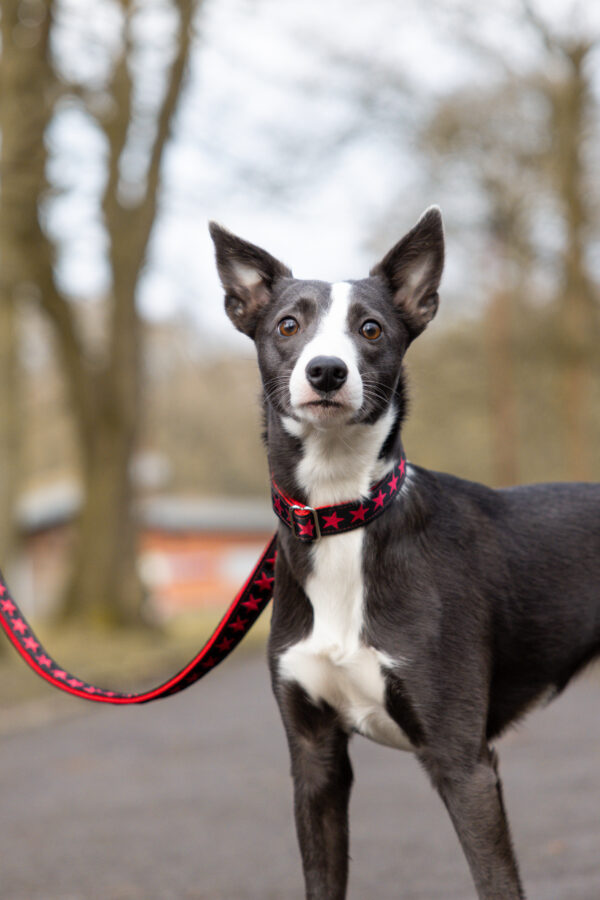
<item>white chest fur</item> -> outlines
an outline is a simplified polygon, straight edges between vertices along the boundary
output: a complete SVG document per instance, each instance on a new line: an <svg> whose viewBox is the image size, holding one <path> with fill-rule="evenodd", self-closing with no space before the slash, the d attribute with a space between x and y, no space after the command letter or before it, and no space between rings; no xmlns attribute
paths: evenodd
<svg viewBox="0 0 600 900"><path fill-rule="evenodd" d="M381 743L401 749L411 749L411 744L406 736L385 710L384 701L385 686L381 666L387 662L385 655L361 642L360 636L363 618L362 531L358 530L320 541L313 550L314 568L305 588L314 610L314 624L311 636L289 648L280 658L280 674L285 679L298 682L315 703L325 701L338 712L345 727Z"/></svg>
<svg viewBox="0 0 600 900"><path fill-rule="evenodd" d="M304 587L313 608L313 628L309 637L288 648L280 657L279 668L281 678L299 683L315 703L325 701L337 711L347 729L356 731L380 743L403 749L412 748L408 738L387 713L384 703L385 685L381 666L391 663L384 654L364 644L361 638L364 610L364 585L362 567L364 530L358 530L325 538L313 544L312 551L313 570ZM318 433L292 420L283 424L304 442L304 455L298 467L298 480L305 488L311 505L320 506L338 503L366 494L369 484L383 476L385 467L378 471L377 453L393 421L394 409L390 410L375 426L349 426L340 433L332 434Z"/></svg>

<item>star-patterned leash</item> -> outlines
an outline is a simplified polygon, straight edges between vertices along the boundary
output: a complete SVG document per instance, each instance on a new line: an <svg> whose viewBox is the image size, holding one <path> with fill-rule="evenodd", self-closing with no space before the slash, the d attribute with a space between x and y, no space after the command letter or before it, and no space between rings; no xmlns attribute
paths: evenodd
<svg viewBox="0 0 600 900"><path fill-rule="evenodd" d="M90 701L123 705L146 703L178 693L197 681L214 668L234 650L268 604L273 594L278 534L274 534L258 562L205 645L187 665L173 677L151 690L139 693L125 693L103 689L74 676L56 662L44 648L11 595L0 572L0 624L22 657L39 676L58 689ZM372 487L368 497L336 506L313 508L292 501L272 482L273 508L281 520L300 541L309 542L364 526L385 511L397 495L406 476L406 463L403 457L384 478Z"/></svg>
<svg viewBox="0 0 600 900"><path fill-rule="evenodd" d="M0 623L11 641L24 659L37 674L56 688L91 701L123 705L145 703L180 692L203 677L232 652L252 626L272 598L276 552L276 535L269 543L247 581L239 592L208 641L195 657L177 674L154 689L140 693L127 693L105 690L74 676L56 662L44 648L11 595L0 573Z"/></svg>

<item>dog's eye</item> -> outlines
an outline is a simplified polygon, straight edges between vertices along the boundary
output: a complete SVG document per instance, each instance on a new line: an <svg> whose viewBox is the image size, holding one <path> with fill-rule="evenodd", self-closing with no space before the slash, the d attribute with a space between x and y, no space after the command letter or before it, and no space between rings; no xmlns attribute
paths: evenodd
<svg viewBox="0 0 600 900"><path fill-rule="evenodd" d="M283 336L288 337L294 335L299 330L299 325L297 321L292 317L286 317L279 322L278 327L278 332Z"/></svg>
<svg viewBox="0 0 600 900"><path fill-rule="evenodd" d="M377 340L382 335L382 328L375 320L368 320L360 327L360 333L366 338L371 341Z"/></svg>

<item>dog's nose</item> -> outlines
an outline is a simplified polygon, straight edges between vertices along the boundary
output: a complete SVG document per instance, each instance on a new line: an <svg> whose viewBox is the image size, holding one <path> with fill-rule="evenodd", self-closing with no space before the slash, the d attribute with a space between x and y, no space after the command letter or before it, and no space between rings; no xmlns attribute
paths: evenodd
<svg viewBox="0 0 600 900"><path fill-rule="evenodd" d="M338 390L346 381L348 374L348 369L343 360L337 357L319 356L312 359L306 366L306 376L308 381L315 390L322 392L329 392Z"/></svg>

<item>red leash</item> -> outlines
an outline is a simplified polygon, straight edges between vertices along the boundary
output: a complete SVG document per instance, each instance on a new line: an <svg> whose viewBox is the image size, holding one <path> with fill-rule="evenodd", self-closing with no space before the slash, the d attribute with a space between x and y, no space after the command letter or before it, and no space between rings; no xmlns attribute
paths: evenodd
<svg viewBox="0 0 600 900"><path fill-rule="evenodd" d="M239 643L271 600L276 552L276 535L269 543L247 581L235 598L208 641L195 657L177 674L152 690L136 694L109 691L90 684L74 676L56 663L38 639L12 597L0 573L0 623L11 641L24 659L37 674L56 688L91 701L115 704L134 704L145 703L177 693L199 680L224 659Z"/></svg>
<svg viewBox="0 0 600 900"><path fill-rule="evenodd" d="M150 691L135 693L108 691L79 679L60 666L46 651L12 597L0 572L0 623L10 640L27 663L39 676L58 689L91 701L123 705L145 703L180 692L203 677L231 653L250 629L272 598L278 537L275 533L252 572L203 648L179 673ZM272 502L277 515L300 541L309 542L364 526L385 511L396 498L406 477L406 464L403 455L386 476L370 488L368 497L333 506L314 508L306 506L286 496L276 484L272 481Z"/></svg>

